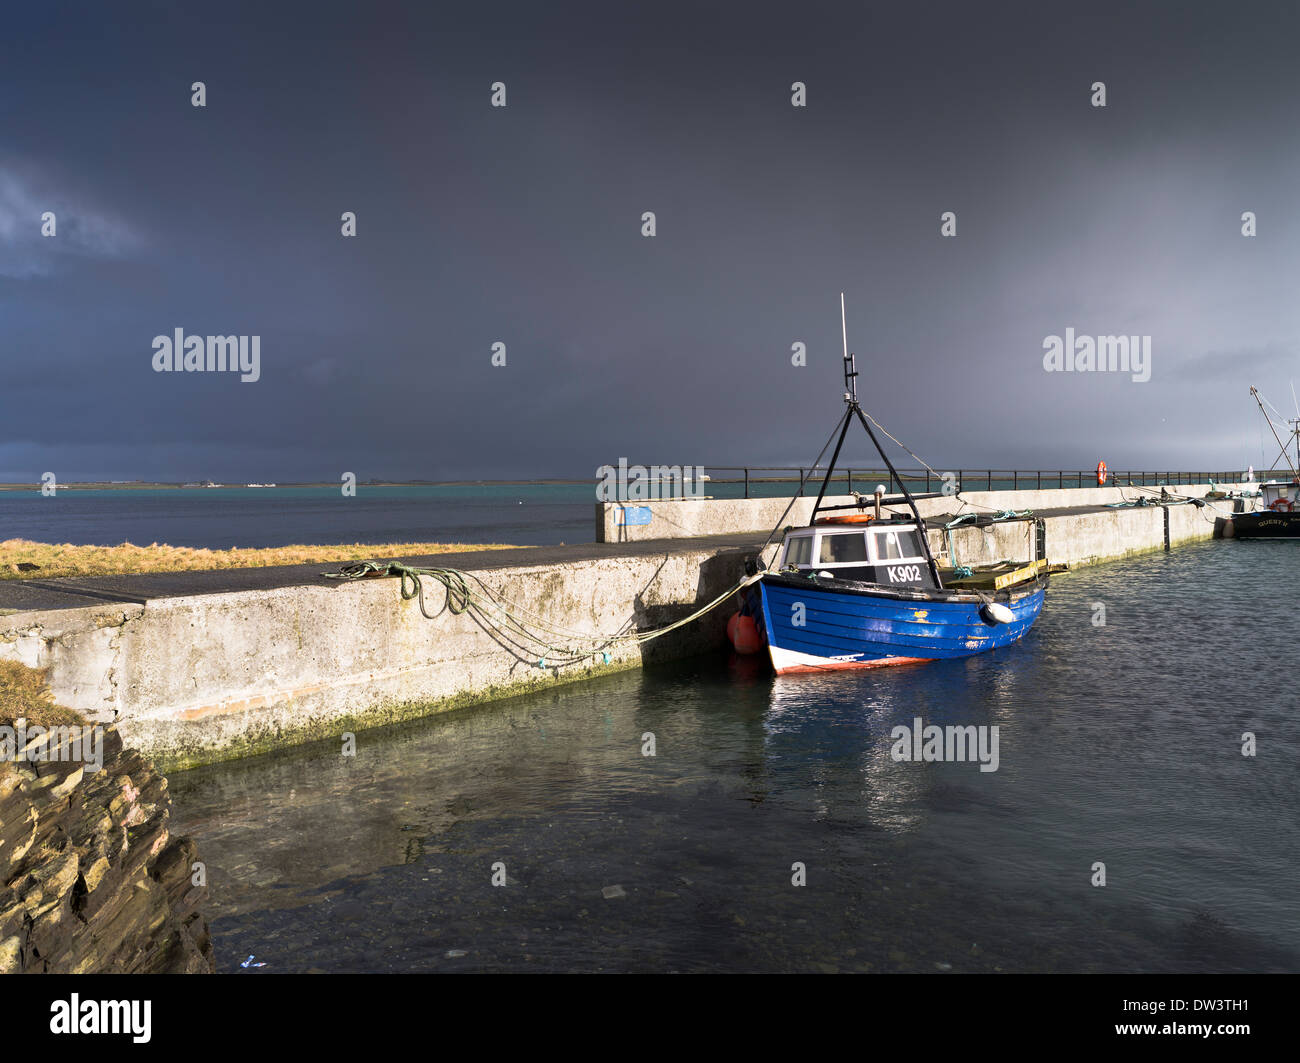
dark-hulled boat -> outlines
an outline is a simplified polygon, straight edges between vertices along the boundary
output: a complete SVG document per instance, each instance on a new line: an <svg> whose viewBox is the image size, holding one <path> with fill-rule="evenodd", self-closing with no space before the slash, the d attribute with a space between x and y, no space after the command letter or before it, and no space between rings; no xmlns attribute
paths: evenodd
<svg viewBox="0 0 1300 1063"><path fill-rule="evenodd" d="M787 530L774 567L746 590L742 615L750 616L778 674L837 669L875 667L969 656L1013 643L1026 633L1041 613L1051 568L1045 560L944 574L931 553L917 499L943 497L942 493L913 495L895 469L858 402L854 358L844 343L845 411L837 425L838 438L807 527ZM859 497L855 505L823 505L849 426L860 422L902 493L892 496ZM889 506L905 507L906 513L886 512ZM754 559L755 575L762 561Z"/></svg>
<svg viewBox="0 0 1300 1063"><path fill-rule="evenodd" d="M1233 513L1225 537L1244 539L1259 539L1300 538L1300 479L1289 481L1269 480L1259 484L1259 508L1250 511Z"/></svg>
<svg viewBox="0 0 1300 1063"><path fill-rule="evenodd" d="M1285 539L1300 538L1300 471L1300 418L1291 422L1291 430L1296 442L1296 466L1292 468L1293 479L1289 480L1269 479L1258 484L1258 503L1256 509L1233 514L1225 530L1225 537L1240 539ZM1251 392L1269 424L1281 448L1280 458L1290 464L1288 448L1277 435L1276 430L1264 407L1257 389L1252 386Z"/></svg>

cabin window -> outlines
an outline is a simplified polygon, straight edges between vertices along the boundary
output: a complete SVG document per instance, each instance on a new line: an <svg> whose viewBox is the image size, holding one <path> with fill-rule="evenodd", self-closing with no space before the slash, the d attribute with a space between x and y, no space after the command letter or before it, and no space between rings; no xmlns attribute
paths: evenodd
<svg viewBox="0 0 1300 1063"><path fill-rule="evenodd" d="M876 556L878 561L885 561L916 558L922 556L922 552L917 531L910 529L902 530L883 530L874 532Z"/></svg>
<svg viewBox="0 0 1300 1063"><path fill-rule="evenodd" d="M810 563L812 548L812 536L803 536L790 539L787 544L784 565L806 565Z"/></svg>
<svg viewBox="0 0 1300 1063"><path fill-rule="evenodd" d="M867 558L865 537L862 532L829 535L823 534L821 538L820 553L820 564L858 563L866 562Z"/></svg>

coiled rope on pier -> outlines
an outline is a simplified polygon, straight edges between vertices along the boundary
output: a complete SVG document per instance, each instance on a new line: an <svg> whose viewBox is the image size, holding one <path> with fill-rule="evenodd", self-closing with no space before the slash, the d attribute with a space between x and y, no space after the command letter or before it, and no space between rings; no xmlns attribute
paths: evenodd
<svg viewBox="0 0 1300 1063"><path fill-rule="evenodd" d="M348 563L335 572L322 573L326 578L347 581L379 577L398 577L401 598L405 601L415 599L424 618L434 620L439 612L431 613L426 605L424 579L432 579L444 587L446 594L444 608L454 615L469 613L476 621L514 647L520 656L535 657L538 667L544 668L576 663L599 654L609 664L611 649L624 645L642 645L694 621L759 579L760 573L746 577L691 614L663 627L645 631L632 630L606 634L579 632L556 625L523 606L495 595L477 575L452 568L424 567L370 560Z"/></svg>
<svg viewBox="0 0 1300 1063"><path fill-rule="evenodd" d="M1193 505L1199 510L1207 510L1223 518L1231 518L1234 513L1222 509L1216 505L1214 500L1169 491L1166 487L1161 487L1159 496L1155 494L1155 489L1129 483L1129 488L1138 492L1145 491L1149 494L1139 494L1132 498L1125 497L1121 487L1121 502L1107 504L1107 508L1135 508L1186 505ZM1202 512L1201 518L1213 524L1213 519Z"/></svg>
<svg viewBox="0 0 1300 1063"><path fill-rule="evenodd" d="M1028 509L1023 511L1007 510L997 511L984 518L990 523L1017 520L1032 516L1033 511ZM951 529L965 524L972 521L979 521L982 516L978 514L969 513L957 515L952 520L944 525L945 529Z"/></svg>
<svg viewBox="0 0 1300 1063"><path fill-rule="evenodd" d="M970 566L959 565L956 558L955 543L952 530L975 522L978 525L1020 520L1032 516L1032 510L1017 511L1008 509L994 512L991 516L972 513L959 514L943 525L943 533L955 579L967 578L975 573Z"/></svg>

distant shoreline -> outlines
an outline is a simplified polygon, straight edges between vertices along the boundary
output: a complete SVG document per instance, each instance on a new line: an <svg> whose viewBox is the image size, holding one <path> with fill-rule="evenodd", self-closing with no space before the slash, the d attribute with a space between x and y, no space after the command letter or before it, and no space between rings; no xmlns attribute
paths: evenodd
<svg viewBox="0 0 1300 1063"><path fill-rule="evenodd" d="M185 484L181 483L132 481L127 483L115 482L70 482L57 484L58 491L75 490L173 490L196 491L219 489L268 490L314 488L339 488L338 482L284 482L255 486L237 483L207 484ZM515 479L511 480L428 481L375 481L359 482L356 487L399 487L504 486L551 485L589 485L592 480L564 479ZM40 491L43 485L39 483L0 483L0 491Z"/></svg>

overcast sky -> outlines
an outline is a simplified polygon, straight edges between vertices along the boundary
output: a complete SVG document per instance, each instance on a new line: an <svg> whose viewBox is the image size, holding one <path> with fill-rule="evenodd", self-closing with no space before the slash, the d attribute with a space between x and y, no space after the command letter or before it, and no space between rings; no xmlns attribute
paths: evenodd
<svg viewBox="0 0 1300 1063"><path fill-rule="evenodd" d="M1236 468L1277 452L1247 389L1253 382L1290 417L1300 329L1300 61L1300 15L1279 5L654 3L215 4L8 5L0 29L0 478L287 480L589 476L604 462L719 464L809 462L841 409L839 291L845 291L864 407L935 467ZM1151 336L1151 378L1043 371L1044 338L1066 332ZM189 333L261 336L261 377L153 371L154 336ZM357 236L340 235L342 212L356 212ZM1242 212L1256 212L1258 236L1242 236ZM807 84L807 107L791 106L793 82ZM507 107L491 107L492 83L505 83ZM940 235L943 212L956 213L957 236ZM206 107L191 106L193 82L206 83ZM56 214L57 236L41 236L43 212ZM795 342L807 344L807 366L790 364ZM1106 107L1091 106L1095 81L1106 83ZM642 236L643 212L655 212L657 234ZM495 342L506 344L506 366L491 365Z"/></svg>

